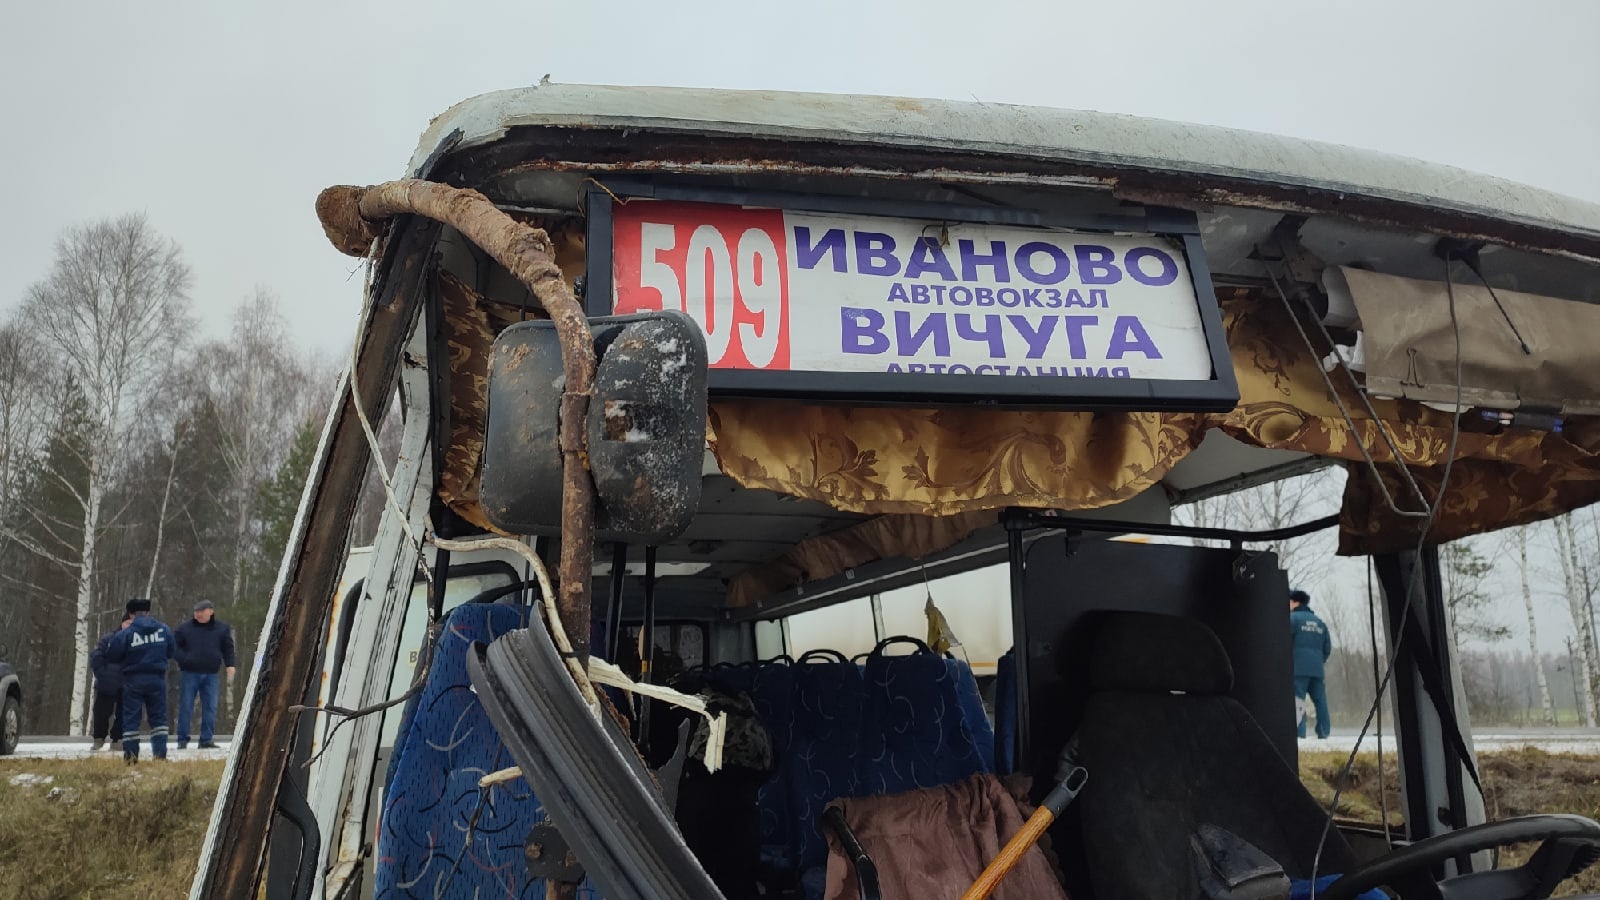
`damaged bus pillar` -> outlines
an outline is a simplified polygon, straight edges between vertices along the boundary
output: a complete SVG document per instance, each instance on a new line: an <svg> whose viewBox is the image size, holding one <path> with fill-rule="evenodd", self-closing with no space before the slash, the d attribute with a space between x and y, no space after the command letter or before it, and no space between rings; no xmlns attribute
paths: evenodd
<svg viewBox="0 0 1600 900"><path fill-rule="evenodd" d="M585 461L585 428L595 372L595 353L587 320L556 264L550 240L546 232L515 221L479 192L416 179L405 179L369 187L337 186L323 190L315 207L329 240L346 255L366 256L384 221L398 215L414 214L448 225L477 245L529 290L551 318L560 339L565 378L560 415L560 449L563 463L562 512L563 533L558 570L558 610L580 664L587 665L590 640L590 576L593 552L594 491Z"/></svg>

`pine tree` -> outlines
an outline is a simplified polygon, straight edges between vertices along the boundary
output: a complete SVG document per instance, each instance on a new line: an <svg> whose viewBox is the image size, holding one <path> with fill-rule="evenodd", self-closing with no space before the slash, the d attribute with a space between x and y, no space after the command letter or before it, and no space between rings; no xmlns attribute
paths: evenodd
<svg viewBox="0 0 1600 900"><path fill-rule="evenodd" d="M260 539L254 553L248 558L244 574L241 600L229 610L237 648L244 674L248 674L265 620L268 607L315 455L320 432L317 423L307 422L297 431L287 456L278 467L272 478L257 488L254 506ZM233 687L235 702L242 693L246 678L237 678Z"/></svg>

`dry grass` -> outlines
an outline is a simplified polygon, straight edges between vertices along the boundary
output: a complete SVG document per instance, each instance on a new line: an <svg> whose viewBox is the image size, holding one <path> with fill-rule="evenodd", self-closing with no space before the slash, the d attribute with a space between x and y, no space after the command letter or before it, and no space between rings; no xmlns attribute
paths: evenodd
<svg viewBox="0 0 1600 900"><path fill-rule="evenodd" d="M1480 762L1488 819L1495 820L1538 813L1572 813L1600 820L1600 761L1592 757L1553 754L1527 749L1482 755ZM1358 760L1340 797L1339 816L1374 825L1381 823L1376 756L1363 754ZM1300 770L1302 782L1325 807L1331 801L1347 756L1341 753L1301 753ZM1391 827L1403 821L1395 757L1385 757L1384 784ZM1600 891L1600 866L1564 883L1555 896L1570 896L1588 891ZM1502 867L1523 863L1536 847L1526 845L1508 849L1499 856Z"/></svg>
<svg viewBox="0 0 1600 900"><path fill-rule="evenodd" d="M219 761L156 763L148 761L129 769L117 758L75 760L0 760L0 900L33 900L134 896L156 900L186 896L198 856L223 763ZM1600 760L1527 750L1484 755L1481 763L1491 820L1539 812L1568 812L1600 819ZM1340 816L1374 824L1380 821L1376 759L1371 755L1360 757L1340 801ZM1306 753L1301 758L1301 779L1322 803L1329 803L1345 760L1344 754ZM1391 824L1402 819L1395 759L1386 758L1385 781ZM1600 871L1591 871L1563 886L1558 896L1600 890ZM25 773L52 776L49 785L12 785L12 776ZM1502 854L1502 865L1519 864L1533 848L1521 848Z"/></svg>
<svg viewBox="0 0 1600 900"><path fill-rule="evenodd" d="M1380 784L1376 754L1361 754L1351 770L1349 780L1340 794L1338 816L1377 826L1384 818L1379 792ZM1325 809L1331 803L1348 755L1344 753L1324 752L1302 752L1300 759L1300 778L1310 792ZM1382 781L1383 795L1387 800L1388 820L1392 825L1403 820L1403 805L1399 789L1397 763L1392 754L1385 757Z"/></svg>
<svg viewBox="0 0 1600 900"><path fill-rule="evenodd" d="M145 762L131 768L115 757L71 760L0 760L0 898L23 900L111 897L172 898L187 896L223 765L222 761ZM10 783L19 773L54 777L50 784L29 786Z"/></svg>

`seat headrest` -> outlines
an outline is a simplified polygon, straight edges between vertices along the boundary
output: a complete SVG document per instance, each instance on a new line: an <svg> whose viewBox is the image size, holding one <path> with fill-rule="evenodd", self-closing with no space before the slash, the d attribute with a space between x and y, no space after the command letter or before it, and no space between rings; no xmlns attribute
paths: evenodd
<svg viewBox="0 0 1600 900"><path fill-rule="evenodd" d="M1232 689L1233 675L1228 656L1216 634L1201 622L1177 616L1140 612L1116 612L1103 615L1096 632L1090 662L1091 684L1095 690L1202 694L1226 694Z"/></svg>

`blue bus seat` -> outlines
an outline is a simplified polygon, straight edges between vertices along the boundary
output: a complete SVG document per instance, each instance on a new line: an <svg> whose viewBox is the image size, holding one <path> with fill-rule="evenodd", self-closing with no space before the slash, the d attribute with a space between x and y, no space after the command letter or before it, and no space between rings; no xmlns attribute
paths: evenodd
<svg viewBox="0 0 1600 900"><path fill-rule="evenodd" d="M524 845L530 830L543 819L542 808L524 779L518 778L484 792L477 785L483 775L516 765L472 691L466 667L467 652L475 642L488 643L507 632L526 626L528 607L497 604L464 604L448 613L422 690L407 707L395 746L379 824L374 896L379 900L404 897L473 896L543 899L545 881L528 876ZM598 896L586 880L578 896L592 900Z"/></svg>

